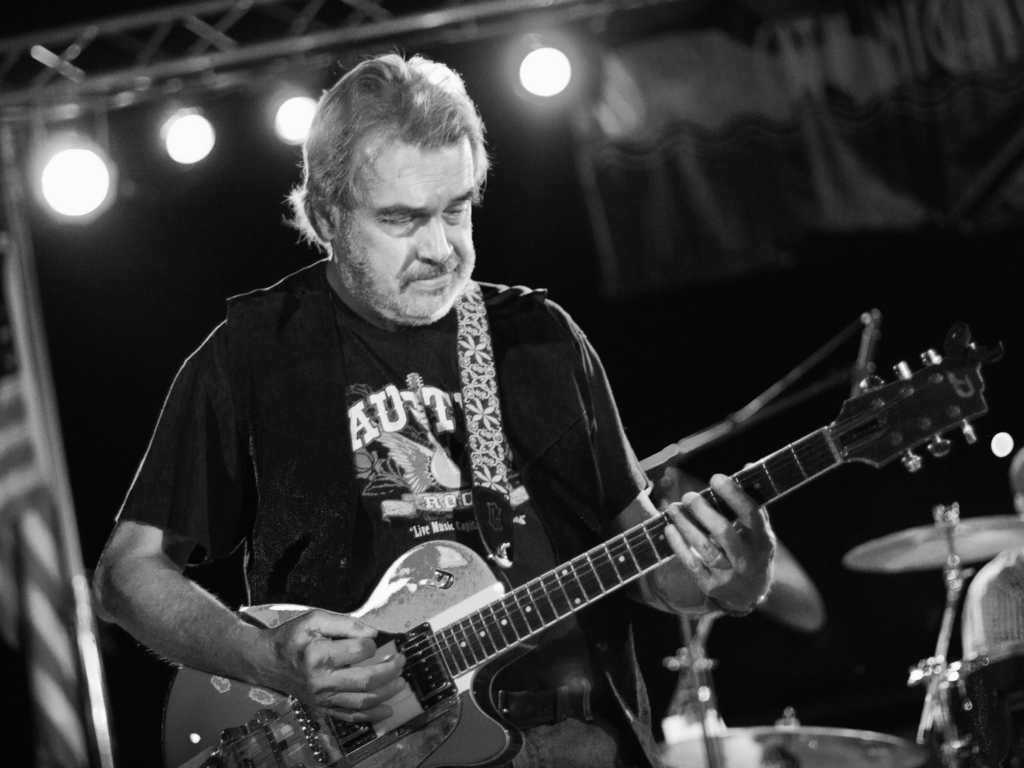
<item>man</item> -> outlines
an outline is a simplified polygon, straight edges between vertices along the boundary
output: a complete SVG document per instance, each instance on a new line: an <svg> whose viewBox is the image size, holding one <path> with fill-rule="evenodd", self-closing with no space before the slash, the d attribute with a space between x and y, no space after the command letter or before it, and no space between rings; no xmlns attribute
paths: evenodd
<svg viewBox="0 0 1024 768"><path fill-rule="evenodd" d="M1004 550L978 571L968 587L962 613L961 632L964 659L969 659L987 653L997 655L1009 648L1016 654L1024 640L1024 548L1018 547ZM1014 507L1018 516L1024 519L1024 450L1019 450L1011 461L1009 477Z"/></svg>
<svg viewBox="0 0 1024 768"><path fill-rule="evenodd" d="M305 148L304 184L292 196L298 226L330 256L273 287L231 300L227 319L186 363L172 387L156 432L95 574L100 616L120 624L154 651L178 663L282 691L342 722L380 722L392 714L386 702L405 688L403 654L355 667L374 655L375 629L350 616L397 557L414 545L439 539L461 541L501 566L494 571L514 587L655 514L643 475L627 442L598 359L573 321L539 292L473 284L472 206L479 198L488 168L482 123L457 74L440 64L391 54L361 63L322 97ZM636 664L623 590L547 629L539 648L509 666L496 683L505 716L526 731L526 745L514 765L641 765L657 763L646 696ZM767 591L775 542L765 512L725 477L717 475L711 485L735 516L733 523L694 493L673 509L666 536L676 557L627 587L633 597L663 610L747 612ZM309 605L318 608L271 629L249 625L182 574L190 557L219 557L245 542L251 600ZM488 542L493 528L506 538Z"/></svg>

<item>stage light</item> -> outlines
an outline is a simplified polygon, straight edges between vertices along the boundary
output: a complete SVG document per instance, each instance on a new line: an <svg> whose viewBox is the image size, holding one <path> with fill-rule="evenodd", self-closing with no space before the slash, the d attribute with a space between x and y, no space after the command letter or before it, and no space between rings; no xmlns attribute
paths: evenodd
<svg viewBox="0 0 1024 768"><path fill-rule="evenodd" d="M539 47L529 52L523 59L519 68L519 75L522 86L530 93L536 96L548 98L563 92L568 86L572 76L572 68L568 57L561 50L551 47Z"/></svg>
<svg viewBox="0 0 1024 768"><path fill-rule="evenodd" d="M205 158L211 151L215 143L215 132L208 120L195 108L183 108L175 112L163 125L161 132L169 156L175 161L184 165L191 165Z"/></svg>
<svg viewBox="0 0 1024 768"><path fill-rule="evenodd" d="M40 168L37 191L50 209L63 216L78 220L89 219L101 212L111 201L114 177L113 168L102 149L88 139L75 133L59 134L48 140L37 159Z"/></svg>
<svg viewBox="0 0 1024 768"><path fill-rule="evenodd" d="M274 120L275 131L280 139L286 143L295 145L300 144L304 141L309 130L316 108L316 101L308 96L294 96L284 101L278 108Z"/></svg>
<svg viewBox="0 0 1024 768"><path fill-rule="evenodd" d="M992 437L991 443L991 449L994 455L1000 458L1006 457L1013 451L1014 443L1012 436L1005 432L1001 432Z"/></svg>

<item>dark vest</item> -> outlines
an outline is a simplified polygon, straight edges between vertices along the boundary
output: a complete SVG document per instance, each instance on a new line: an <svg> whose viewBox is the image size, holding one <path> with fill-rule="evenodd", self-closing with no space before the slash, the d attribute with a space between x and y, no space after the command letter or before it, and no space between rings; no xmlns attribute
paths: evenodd
<svg viewBox="0 0 1024 768"><path fill-rule="evenodd" d="M350 573L352 533L358 504L345 393L346 378L324 262L319 262L267 288L229 300L227 327L233 398L246 423L258 494L248 578L254 603L286 602L311 605L342 612L351 611ZM589 439L593 428L587 383L566 317L545 300L544 292L482 284L496 358L503 419L518 470L539 514L545 516L559 560L565 560L603 541L609 534L608 521L621 510L602 510L601 478ZM635 662L630 623L621 619L630 608L621 593L615 593L581 614L580 621L647 753L655 755L646 693Z"/></svg>

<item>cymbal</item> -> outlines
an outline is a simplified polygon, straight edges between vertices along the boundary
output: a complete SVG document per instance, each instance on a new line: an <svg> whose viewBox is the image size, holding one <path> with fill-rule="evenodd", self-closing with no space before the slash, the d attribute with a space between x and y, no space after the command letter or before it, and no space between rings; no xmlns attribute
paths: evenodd
<svg viewBox="0 0 1024 768"><path fill-rule="evenodd" d="M842 563L849 569L868 572L895 573L939 569L945 567L950 553L946 526L927 525L907 529L866 542L852 549L844 555ZM997 515L960 519L951 532L954 550L962 565L986 561L1005 549L1024 544L1024 520L1012 515Z"/></svg>
<svg viewBox="0 0 1024 768"><path fill-rule="evenodd" d="M803 632L816 632L824 626L826 619L825 605L821 595L806 572L792 553L782 542L777 540L772 586L767 598L756 610L791 629ZM657 482L660 498L667 503L678 502L686 492L698 492L708 487L708 483L675 467L666 466Z"/></svg>
<svg viewBox="0 0 1024 768"><path fill-rule="evenodd" d="M869 766L880 768L915 768L926 761L928 754L924 748L910 741L890 735L860 730L802 726L765 726L748 728L730 728L723 737L717 739L723 757L722 764L731 768L770 765L794 765L803 768L862 768ZM705 744L702 735L665 746L662 755L662 763L669 768L706 768Z"/></svg>

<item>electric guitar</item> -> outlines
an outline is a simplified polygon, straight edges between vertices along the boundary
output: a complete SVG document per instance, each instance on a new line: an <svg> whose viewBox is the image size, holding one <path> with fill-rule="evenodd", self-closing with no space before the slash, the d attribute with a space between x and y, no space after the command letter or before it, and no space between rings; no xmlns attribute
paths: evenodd
<svg viewBox="0 0 1024 768"><path fill-rule="evenodd" d="M663 512L509 592L480 557L459 543L439 541L417 545L392 564L365 605L352 614L377 629L378 658L401 651L407 659L403 674L410 686L388 702L394 715L377 724L350 724L322 717L290 696L188 668L178 671L166 703L164 740L167 768L308 768L321 767L400 768L446 766L488 766L511 761L522 747L522 735L495 710L489 690L503 654L528 642L548 626L634 580L674 556L664 534L668 519ZM915 374L904 362L897 366L898 381L886 384L872 377L863 381L859 395L847 401L835 421L737 473L733 478L757 503L766 504L842 463L856 461L879 467L901 457L905 467L916 472L922 461L912 450L925 444L934 456L945 456L951 444L941 434L960 426L968 442L977 440L969 421L987 412L980 365L1000 358L1003 348L980 349L970 342L970 329L959 323L950 330L942 357L931 349L921 357L926 366ZM308 607L279 605L246 608L247 616L270 627L308 611ZM717 507L716 495L707 488L701 496Z"/></svg>

